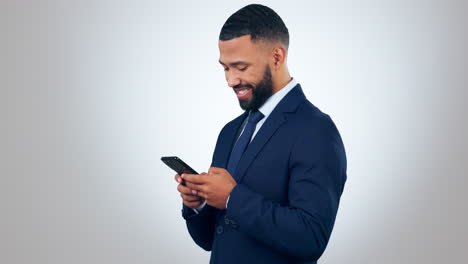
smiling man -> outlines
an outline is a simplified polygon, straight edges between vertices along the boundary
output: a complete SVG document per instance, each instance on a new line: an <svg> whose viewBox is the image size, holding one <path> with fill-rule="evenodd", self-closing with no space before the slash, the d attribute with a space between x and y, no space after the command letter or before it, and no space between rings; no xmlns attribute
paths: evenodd
<svg viewBox="0 0 468 264"><path fill-rule="evenodd" d="M316 263L324 251L330 238L346 178L346 158L343 144L338 131L330 117L322 112L306 99L301 87L290 75L287 66L287 57L289 42L288 30L280 17L270 8L260 5L248 5L235 13L225 22L219 37L220 63L224 69L227 82L235 94L244 113L224 126L219 135L209 173L176 175L177 187L183 200L183 216L186 221L189 233L197 245L211 252L210 263Z"/></svg>

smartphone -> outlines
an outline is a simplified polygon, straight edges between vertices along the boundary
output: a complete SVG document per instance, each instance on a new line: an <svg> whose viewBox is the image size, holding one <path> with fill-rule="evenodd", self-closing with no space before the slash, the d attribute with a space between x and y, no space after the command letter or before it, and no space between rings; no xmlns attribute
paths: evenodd
<svg viewBox="0 0 468 264"><path fill-rule="evenodd" d="M168 166L180 175L183 173L195 174L199 174L197 172L188 165L182 160L176 156L170 156L166 157L161 157L161 160ZM185 183L183 180L182 184L185 185Z"/></svg>

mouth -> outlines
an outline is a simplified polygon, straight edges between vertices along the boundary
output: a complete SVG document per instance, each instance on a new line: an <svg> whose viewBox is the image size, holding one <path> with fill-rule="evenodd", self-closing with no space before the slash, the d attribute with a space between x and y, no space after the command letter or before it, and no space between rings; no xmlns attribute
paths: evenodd
<svg viewBox="0 0 468 264"><path fill-rule="evenodd" d="M238 88L233 90L235 91L235 92L239 100L240 99L244 99L250 96L251 92L252 89L250 88Z"/></svg>

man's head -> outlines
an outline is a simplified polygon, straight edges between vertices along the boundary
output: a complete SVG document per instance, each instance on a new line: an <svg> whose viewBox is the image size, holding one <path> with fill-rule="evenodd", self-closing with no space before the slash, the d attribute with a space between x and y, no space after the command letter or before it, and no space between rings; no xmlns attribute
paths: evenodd
<svg viewBox="0 0 468 264"><path fill-rule="evenodd" d="M277 13L265 6L253 4L241 9L229 17L223 26L219 38L220 57L219 61L224 68L227 82L229 86L233 88L236 93L240 103L241 108L245 110L257 110L272 94L276 92L289 82L290 78L287 68L286 61L287 50L289 45L289 33L284 23Z"/></svg>

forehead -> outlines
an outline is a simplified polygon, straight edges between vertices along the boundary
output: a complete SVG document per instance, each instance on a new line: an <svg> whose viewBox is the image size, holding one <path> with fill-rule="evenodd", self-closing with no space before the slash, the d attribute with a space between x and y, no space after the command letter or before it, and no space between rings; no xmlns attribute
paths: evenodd
<svg viewBox="0 0 468 264"><path fill-rule="evenodd" d="M259 59L265 55L265 50L264 45L262 45L260 41L251 41L251 35L247 35L239 37L229 40L223 41L219 40L218 44L220 52L220 61L226 64L235 61L254 61Z"/></svg>

